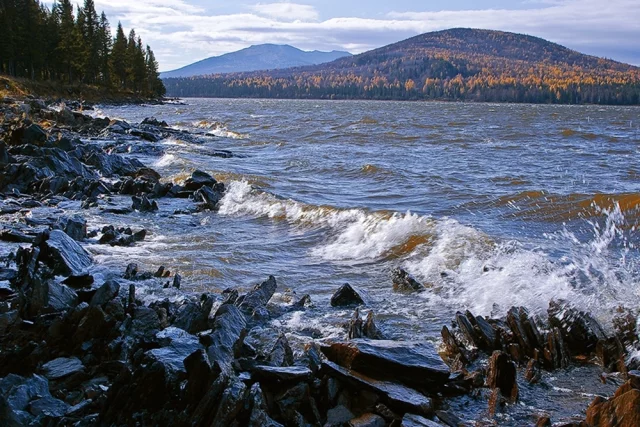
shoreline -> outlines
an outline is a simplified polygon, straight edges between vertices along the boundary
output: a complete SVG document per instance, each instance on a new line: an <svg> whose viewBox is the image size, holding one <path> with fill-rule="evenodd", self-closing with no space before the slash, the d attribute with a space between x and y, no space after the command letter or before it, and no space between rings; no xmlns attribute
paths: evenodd
<svg viewBox="0 0 640 427"><path fill-rule="evenodd" d="M355 290L345 286L336 292L331 304L356 310L342 341L331 343L319 341L296 353L284 334L267 322L288 311L304 310L313 296L304 296L285 305L269 303L277 288L277 278L270 277L242 296L237 289L199 295L181 294L181 272L144 271L144 267L130 264L104 278L91 274L95 264L81 244L90 241L113 246L128 246L145 239L146 231L106 226L100 230L87 230L84 217L28 217L31 208L53 209L72 200L89 208L99 207L120 214L154 212L166 197L184 200L184 213L215 209L226 187L204 172L194 171L184 184L160 183L160 174L133 158L107 153L100 147L80 139L91 137L153 142L177 134L188 140L189 132L170 129L162 121L149 118L139 124L93 118L63 106L53 109L42 100L28 98L24 103L4 102L0 151L3 237L24 247L5 259L0 290L1 342L0 409L12 425L50 423L57 425L123 424L135 420L143 424L200 424L229 425L234 419L241 425L426 425L437 422L448 425L464 424L448 406L447 398L491 393L487 413L501 413L518 401L516 371L535 381L541 369L561 369L581 363L604 365L605 370L624 372L604 379L621 386L624 403L596 401L586 414L590 423L621 408L630 411L640 385L636 373L631 372L625 385L625 371L639 368L619 361L630 351L617 344L638 345L633 315L627 318L615 336L607 336L594 319L562 303L542 324L518 308L505 319L487 319L467 313L456 316L454 328L442 328L444 348L440 355L428 344L384 340L371 313L363 318L356 308L363 302ZM392 282L397 292L422 292L421 285L400 270ZM147 305L140 299L140 286L149 287L164 297ZM116 196L132 197L126 205L112 203ZM16 392L28 389L28 399L15 400ZM564 420L566 425L580 425L581 420ZM482 398L475 404L487 406Z"/></svg>

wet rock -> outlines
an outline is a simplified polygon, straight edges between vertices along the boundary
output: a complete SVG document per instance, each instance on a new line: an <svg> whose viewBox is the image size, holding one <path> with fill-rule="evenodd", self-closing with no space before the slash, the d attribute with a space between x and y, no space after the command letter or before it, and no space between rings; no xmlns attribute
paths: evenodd
<svg viewBox="0 0 640 427"><path fill-rule="evenodd" d="M195 191L200 189L202 186L213 187L217 182L212 176L200 170L195 170L189 178L185 181L184 186L188 191Z"/></svg>
<svg viewBox="0 0 640 427"><path fill-rule="evenodd" d="M364 301L360 295L347 283L344 283L334 294L331 299L331 307L340 307L356 305L364 305Z"/></svg>
<svg viewBox="0 0 640 427"><path fill-rule="evenodd" d="M137 275L138 271L138 264L134 263L129 263L125 269L124 278L130 280L134 278Z"/></svg>
<svg viewBox="0 0 640 427"><path fill-rule="evenodd" d="M525 377L526 381L532 384L538 383L541 379L542 375L538 362L532 359L528 362L525 373Z"/></svg>
<svg viewBox="0 0 640 427"><path fill-rule="evenodd" d="M136 128L132 128L127 132L131 135L139 138L146 141L153 142L157 142L161 140L162 138L161 136L149 131L144 130Z"/></svg>
<svg viewBox="0 0 640 427"><path fill-rule="evenodd" d="M327 420L325 425L334 426L340 426L345 424L349 421L354 418L354 414L346 407L342 405L338 405L327 412Z"/></svg>
<svg viewBox="0 0 640 427"><path fill-rule="evenodd" d="M505 353L501 351L495 351L492 355L489 361L489 369L487 379L487 386L492 389L497 388L500 390L501 394L511 402L517 401L519 392L518 390L516 366L509 356Z"/></svg>
<svg viewBox="0 0 640 427"><path fill-rule="evenodd" d="M456 427L465 426L461 419L451 412L449 411L444 411L440 410L436 412L437 418L445 424L451 427Z"/></svg>
<svg viewBox="0 0 640 427"><path fill-rule="evenodd" d="M216 372L215 366L212 366L204 349L198 349L185 358L183 362L187 373L187 382L186 395L187 401L191 404L197 403L206 392L210 384L212 377L217 377L219 370Z"/></svg>
<svg viewBox="0 0 640 427"><path fill-rule="evenodd" d="M234 358L235 347L240 340L242 334L246 327L246 321L244 316L238 308L230 304L223 304L217 311L213 321L213 329L212 333L208 335L207 352L209 360L218 362L222 365L229 366Z"/></svg>
<svg viewBox="0 0 640 427"><path fill-rule="evenodd" d="M222 394L215 418L211 426L214 427L225 427L231 425L242 409L244 396L246 390L246 386L243 382L236 378L233 378L226 389Z"/></svg>
<svg viewBox="0 0 640 427"><path fill-rule="evenodd" d="M204 294L198 303L189 303L182 307L178 313L174 322L172 325L193 334L209 329L209 316L213 307L214 301L214 297L208 294Z"/></svg>
<svg viewBox="0 0 640 427"><path fill-rule="evenodd" d="M356 339L345 343L335 343L321 349L328 359L342 366L376 378L381 378L404 382L408 384L417 384L431 386L443 385L449 378L450 371L431 344L426 342L408 342L381 340L372 340Z"/></svg>
<svg viewBox="0 0 640 427"><path fill-rule="evenodd" d="M101 244L108 244L112 246L116 246L127 247L144 240L147 233L144 229L134 233L130 228L116 228L112 226L105 226L101 231L102 235L98 242Z"/></svg>
<svg viewBox="0 0 640 427"><path fill-rule="evenodd" d="M552 328L550 332L547 335L547 344L544 350L545 365L551 369L566 368L570 363L570 355L569 350L565 344L561 330L558 328Z"/></svg>
<svg viewBox="0 0 640 427"><path fill-rule="evenodd" d="M538 427L549 427L552 425L551 420L548 416L542 415L544 416L540 416L537 421L535 426Z"/></svg>
<svg viewBox="0 0 640 427"><path fill-rule="evenodd" d="M0 231L0 240L2 241L14 243L33 243L35 240L35 236L28 235L18 230L7 228Z"/></svg>
<svg viewBox="0 0 640 427"><path fill-rule="evenodd" d="M55 380L63 378L79 372L83 372L85 368L81 361L76 358L68 358L60 357L62 358L55 359L43 365L41 369L44 376L50 380Z"/></svg>
<svg viewBox="0 0 640 427"><path fill-rule="evenodd" d="M176 273L173 280L172 285L173 288L180 289L181 283L181 275Z"/></svg>
<svg viewBox="0 0 640 427"><path fill-rule="evenodd" d="M266 382L266 384L272 384L275 382L285 383L290 382L297 382L306 381L312 378L313 373L309 368L300 366L288 366L284 367L276 366L265 366L261 365L254 368L252 374L252 378L259 382Z"/></svg>
<svg viewBox="0 0 640 427"><path fill-rule="evenodd" d="M277 285L276 280L274 276L270 276L267 280L255 286L253 290L247 293L243 298L236 301L236 304L240 310L248 316L252 316L257 309L266 305L276 291Z"/></svg>
<svg viewBox="0 0 640 427"><path fill-rule="evenodd" d="M141 197L135 196L132 197L133 204L132 205L132 209L141 212L154 212L160 210L156 201L149 201L146 195L139 196Z"/></svg>
<svg viewBox="0 0 640 427"><path fill-rule="evenodd" d="M393 290L400 292L420 292L425 290L425 287L414 279L411 275L401 268L393 269L392 276Z"/></svg>
<svg viewBox="0 0 640 427"><path fill-rule="evenodd" d="M625 361L625 351L624 347L617 337L608 337L610 338L598 340L595 351L598 362L603 368L605 372L626 372Z"/></svg>
<svg viewBox="0 0 640 427"><path fill-rule="evenodd" d="M293 352L285 335L281 334L276 341L272 349L269 354L267 361L271 366L279 367L283 367L292 366L294 363L294 357Z"/></svg>
<svg viewBox="0 0 640 427"><path fill-rule="evenodd" d="M108 280L99 288L93 297L90 302L90 306L102 306L118 296L120 289L120 285L117 281L113 280Z"/></svg>
<svg viewBox="0 0 640 427"><path fill-rule="evenodd" d="M87 235L87 223L85 219L78 215L71 216L64 216L59 219L56 225L58 228L65 232L68 236L77 241L81 241L85 239Z"/></svg>
<svg viewBox="0 0 640 427"><path fill-rule="evenodd" d="M412 389L393 382L377 380L366 376L353 370L347 369L329 361L325 361L322 365L322 372L343 382L349 384L357 390L368 390L380 396L386 405L399 412L410 412L422 415L429 415L433 410L432 400Z"/></svg>
<svg viewBox="0 0 640 427"><path fill-rule="evenodd" d="M169 327L156 334L156 338L162 347L150 350L145 353L146 357L152 360L163 364L167 370L186 374L185 359L193 353L203 348L199 342L198 338L185 332L184 330L172 327Z"/></svg>
<svg viewBox="0 0 640 427"><path fill-rule="evenodd" d="M224 196L224 184L220 183L216 183L213 187L203 186L196 191L193 196L195 201L200 203L200 208L203 209L213 210L217 208L218 203L221 201Z"/></svg>
<svg viewBox="0 0 640 427"><path fill-rule="evenodd" d="M62 284L59 284L52 281L47 281L46 303L42 306L54 312L66 311L76 306L78 302L78 296L76 292L70 288Z"/></svg>
<svg viewBox="0 0 640 427"><path fill-rule="evenodd" d="M18 426L29 425L33 417L27 412L30 402L43 398L51 396L47 379L37 375L27 378L12 374L10 374L4 378L0 379L0 420L8 426Z"/></svg>
<svg viewBox="0 0 640 427"><path fill-rule="evenodd" d="M507 314L506 322L512 332L518 343L520 348L527 357L534 358L537 352L544 347L544 341L542 335L539 331L536 321L531 317L526 309L522 307L512 307Z"/></svg>
<svg viewBox="0 0 640 427"><path fill-rule="evenodd" d="M49 396L32 401L29 406L29 412L35 416L41 416L53 418L62 418L68 411L70 407L66 402Z"/></svg>
<svg viewBox="0 0 640 427"><path fill-rule="evenodd" d="M402 419L401 423L401 427L439 427L442 425L433 421L418 415L406 413Z"/></svg>
<svg viewBox="0 0 640 427"><path fill-rule="evenodd" d="M384 427L387 425L384 419L380 415L370 413L366 413L356 418L350 420L348 424L349 427Z"/></svg>
<svg viewBox="0 0 640 427"><path fill-rule="evenodd" d="M456 321L460 330L468 341L471 344L480 349L488 352L492 351L498 347L497 335L491 326L483 317L479 316L475 317L471 312L467 311L463 314L459 312L456 315Z"/></svg>
<svg viewBox="0 0 640 427"><path fill-rule="evenodd" d="M268 409L263 392L259 384L255 384L251 387L247 401L249 405L248 409L250 414L248 424L249 427L282 427L282 424L279 423L270 418L268 414Z"/></svg>
<svg viewBox="0 0 640 427"><path fill-rule="evenodd" d="M572 355L588 355L594 351L598 341L607 338L602 328L599 324L590 314L579 311L565 301L551 301L548 308L549 321L550 325L557 328L561 331L563 339Z"/></svg>
<svg viewBox="0 0 640 427"><path fill-rule="evenodd" d="M61 230L52 230L47 239L42 242L40 246L41 252L41 258L49 267L53 269L54 273L66 276L79 276L85 274L86 270L91 266L93 261L91 256L74 240Z"/></svg>
<svg viewBox="0 0 640 427"><path fill-rule="evenodd" d="M586 421L589 426L634 427L640 425L640 390L634 388L630 382L627 382L618 389L612 398L606 400L601 397L596 397L587 410L587 414Z"/></svg>
<svg viewBox="0 0 640 427"><path fill-rule="evenodd" d="M359 308L356 308L353 316L348 326L348 338L351 339L361 338L378 339L384 339L384 337L375 324L373 311L370 311L367 315L366 319L363 323L359 313Z"/></svg>
<svg viewBox="0 0 640 427"><path fill-rule="evenodd" d="M146 118L140 123L143 125L147 125L159 127L168 127L168 125L166 121L159 121L154 117L149 117L151 118Z"/></svg>

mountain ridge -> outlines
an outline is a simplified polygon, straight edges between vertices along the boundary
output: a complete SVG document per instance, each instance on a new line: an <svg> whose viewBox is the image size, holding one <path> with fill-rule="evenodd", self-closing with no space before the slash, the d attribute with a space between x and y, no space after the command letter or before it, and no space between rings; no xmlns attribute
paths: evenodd
<svg viewBox="0 0 640 427"><path fill-rule="evenodd" d="M171 96L191 96L344 99L453 100L500 102L627 104L640 104L640 68L612 60L586 55L558 44L533 36L500 31L458 28L419 35L357 55L318 65L251 73L237 73L192 80L166 79L165 83Z"/></svg>
<svg viewBox="0 0 640 427"><path fill-rule="evenodd" d="M184 77L189 77L236 72L246 72L287 68L298 66L313 65L328 62L347 56L352 56L349 52L333 50L329 52L317 51L304 51L292 46L267 43L248 47L241 50L207 58L177 69L161 73L161 78Z"/></svg>

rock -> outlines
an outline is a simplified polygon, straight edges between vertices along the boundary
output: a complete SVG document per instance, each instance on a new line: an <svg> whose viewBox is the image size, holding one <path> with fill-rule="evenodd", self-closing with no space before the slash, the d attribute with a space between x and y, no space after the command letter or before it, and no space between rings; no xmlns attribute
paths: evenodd
<svg viewBox="0 0 640 427"><path fill-rule="evenodd" d="M539 365L537 361L531 358L528 363L526 368L525 375L525 379L531 384L537 383L541 380L542 374Z"/></svg>
<svg viewBox="0 0 640 427"><path fill-rule="evenodd" d="M640 425L640 390L633 388L630 382L627 382L618 389L612 398L605 400L600 397L596 397L587 410L587 414L586 421L589 426L595 426L602 427L606 426L627 427L635 427Z"/></svg>
<svg viewBox="0 0 640 427"><path fill-rule="evenodd" d="M498 413L502 412L505 406L507 401L501 392L499 388L493 388L490 395L488 400L489 414L491 417L495 417Z"/></svg>
<svg viewBox="0 0 640 427"><path fill-rule="evenodd" d="M201 208L205 209L214 210L217 206L224 196L224 184L220 183L216 183L212 188L207 186L203 186L194 193L194 197L195 201L201 203Z"/></svg>
<svg viewBox="0 0 640 427"><path fill-rule="evenodd" d="M138 264L134 263L129 263L127 266L123 277L128 280L132 279L137 275L138 271Z"/></svg>
<svg viewBox="0 0 640 427"><path fill-rule="evenodd" d="M54 312L57 312L69 310L78 304L78 296L76 292L70 288L62 284L59 284L52 281L48 281L47 286L47 300L44 306Z"/></svg>
<svg viewBox="0 0 640 427"><path fill-rule="evenodd" d="M349 427L386 427L386 423L383 417L376 414L371 413L367 413L355 418L350 420L348 424Z"/></svg>
<svg viewBox="0 0 640 427"><path fill-rule="evenodd" d="M214 302L214 298L212 295L204 294L199 303L189 303L182 307L178 313L174 322L173 326L180 328L190 333L194 334L205 330L209 328L209 318Z"/></svg>
<svg viewBox="0 0 640 427"><path fill-rule="evenodd" d="M90 306L102 306L104 305L118 296L120 289L120 285L117 281L113 280L108 280L99 288L93 297L90 302Z"/></svg>
<svg viewBox="0 0 640 427"><path fill-rule="evenodd" d="M181 275L176 273L173 280L172 287L178 289L180 289L181 283Z"/></svg>
<svg viewBox="0 0 640 427"><path fill-rule="evenodd" d="M588 355L594 351L599 340L606 340L606 335L600 325L590 314L579 311L565 301L551 301L548 310L549 322L552 327L556 327L561 331L563 339L572 355Z"/></svg>
<svg viewBox="0 0 640 427"><path fill-rule="evenodd" d="M32 417L27 413L29 403L35 400L51 396L47 379L38 375L34 375L28 379L14 374L10 374L4 378L0 379L0 420L6 425L10 427L28 425L31 421Z"/></svg>
<svg viewBox="0 0 640 427"><path fill-rule="evenodd" d="M250 390L249 395L247 400L250 406L248 408L250 412L248 427L284 427L279 423L270 418L268 414L268 408L261 388L259 384L253 384Z"/></svg>
<svg viewBox="0 0 640 427"><path fill-rule="evenodd" d="M277 367L271 366L256 366L252 373L252 378L259 382L264 382L268 385L278 382L282 383L307 381L312 378L313 372L308 368L300 366Z"/></svg>
<svg viewBox="0 0 640 427"><path fill-rule="evenodd" d="M47 396L31 402L29 408L30 413L35 416L43 416L53 418L61 418L66 414L70 407L66 402L57 399L50 396Z"/></svg>
<svg viewBox="0 0 640 427"><path fill-rule="evenodd" d="M127 132L131 135L139 138L146 141L153 142L158 142L161 138L161 136L157 135L152 132L146 131L141 129L133 128Z"/></svg>
<svg viewBox="0 0 640 427"><path fill-rule="evenodd" d="M425 290L425 287L414 279L411 275L401 268L397 268L392 271L392 281L394 290L400 292L420 292Z"/></svg>
<svg viewBox="0 0 640 427"><path fill-rule="evenodd" d="M539 417L535 425L537 427L549 427L552 425L551 420L548 416L544 415Z"/></svg>
<svg viewBox="0 0 640 427"><path fill-rule="evenodd" d="M62 283L74 289L81 289L86 287L90 287L94 282L94 278L91 274L86 274L78 276L71 276L64 280Z"/></svg>
<svg viewBox="0 0 640 427"><path fill-rule="evenodd" d="M364 305L364 301L360 295L347 283L344 283L334 294L331 299L331 307L340 307L356 305Z"/></svg>
<svg viewBox="0 0 640 427"><path fill-rule="evenodd" d="M86 270L92 265L93 261L91 256L74 240L61 230L54 230L49 233L49 237L40 244L41 254L41 259L57 274L65 276L78 276L86 274Z"/></svg>
<svg viewBox="0 0 640 427"><path fill-rule="evenodd" d="M285 335L281 333L269 354L267 361L272 366L279 367L283 367L292 366L294 363L294 357L293 352Z"/></svg>
<svg viewBox="0 0 640 427"><path fill-rule="evenodd" d="M625 359L625 349L624 347L617 337L610 337L606 339L602 339L598 341L595 351L598 362L603 368L605 372L626 372Z"/></svg>
<svg viewBox="0 0 640 427"><path fill-rule="evenodd" d="M449 369L439 356L432 344L425 342L408 342L381 340L372 340L356 339L345 343L335 343L322 348L322 352L326 355L328 359L346 368L351 369L376 378L386 379L424 386L440 386L448 380L450 373Z"/></svg>
<svg viewBox="0 0 640 427"><path fill-rule="evenodd" d="M544 340L540 332L534 319L531 317L526 309L522 307L512 307L509 311L507 315L506 321L524 354L530 358L535 358L536 354L544 345Z"/></svg>
<svg viewBox="0 0 640 427"><path fill-rule="evenodd" d="M252 316L257 309L266 305L275 292L277 287L275 276L270 276L267 280L255 286L253 290L247 293L242 299L237 301L236 304L240 310L248 316Z"/></svg>
<svg viewBox="0 0 640 427"><path fill-rule="evenodd" d="M216 371L210 362L205 349L198 349L187 357L183 361L187 374L187 378L186 399L192 404L197 403L206 392L211 382L212 376L216 376L221 372L218 370Z"/></svg>
<svg viewBox="0 0 640 427"><path fill-rule="evenodd" d="M43 375L50 380L55 380L63 378L76 373L84 371L84 366L80 360L74 357L72 358L66 358L62 357L53 360L43 365L42 368Z"/></svg>
<svg viewBox="0 0 640 427"><path fill-rule="evenodd" d="M31 236L24 233L20 231L13 229L7 228L0 231L0 240L2 241L14 243L33 243L35 240L35 236Z"/></svg>
<svg viewBox="0 0 640 427"><path fill-rule="evenodd" d="M140 123L143 125L147 125L159 127L168 127L168 124L164 121L159 121L154 117L150 117L152 118L146 118Z"/></svg>
<svg viewBox="0 0 640 427"><path fill-rule="evenodd" d="M162 347L150 350L145 353L146 357L154 361L162 363L168 371L178 372L186 374L187 371L184 363L185 359L193 353L203 348L197 337L189 334L181 329L169 327L156 334L156 338Z"/></svg>
<svg viewBox="0 0 640 427"><path fill-rule="evenodd" d="M547 335L547 344L544 350L545 365L552 369L565 368L569 366L570 362L570 356L569 351L565 344L562 334L559 328L552 328L550 332Z"/></svg>
<svg viewBox="0 0 640 427"><path fill-rule="evenodd" d="M380 396L383 401L391 408L400 412L411 412L423 415L429 415L433 410L433 405L431 399L410 388L392 382L375 380L357 372L342 367L330 361L325 361L322 365L322 372L343 382L349 384L357 390L368 390Z"/></svg>
<svg viewBox="0 0 640 427"><path fill-rule="evenodd" d="M202 186L213 187L217 182L212 176L200 170L195 170L189 178L185 181L184 186L188 191L195 191L200 189Z"/></svg>
<svg viewBox="0 0 640 427"><path fill-rule="evenodd" d="M476 317L470 312L466 310L465 314L459 313L461 312L456 313L456 321L465 338L473 345L479 349L489 352L492 351L498 347L497 337L495 332L486 320L480 316Z"/></svg>
<svg viewBox="0 0 640 427"><path fill-rule="evenodd" d="M401 423L401 427L439 427L442 425L421 416L407 413L402 419Z"/></svg>
<svg viewBox="0 0 640 427"><path fill-rule="evenodd" d="M378 329L375 323L373 311L370 311L367 316L365 322L360 319L359 308L356 309L348 327L348 338L351 339L361 338L380 339L384 339L383 334Z"/></svg>
<svg viewBox="0 0 640 427"><path fill-rule="evenodd" d="M440 410L436 412L437 418L445 424L451 427L456 427L465 426L461 419L454 414L449 411L444 411Z"/></svg>
<svg viewBox="0 0 640 427"><path fill-rule="evenodd" d="M234 352L235 348L246 328L246 321L242 313L236 306L229 304L223 304L217 311L213 321L213 329L212 333L208 335L209 343L208 341L207 353L210 360L218 362L222 365L229 366L234 358Z"/></svg>
<svg viewBox="0 0 640 427"><path fill-rule="evenodd" d="M516 366L508 355L501 351L494 351L489 362L489 369L487 379L487 386L490 388L498 388L503 396L511 402L516 402L518 399L518 390Z"/></svg>
<svg viewBox="0 0 640 427"><path fill-rule="evenodd" d="M246 389L245 384L237 378L233 378L224 392L222 393L215 418L211 426L214 427L226 427L231 425L242 409L244 396Z"/></svg>
<svg viewBox="0 0 640 427"><path fill-rule="evenodd" d="M132 197L133 204L132 205L132 209L141 212L154 212L159 210L158 204L155 200L150 202L146 195L142 195L141 197L135 196Z"/></svg>
<svg viewBox="0 0 640 427"><path fill-rule="evenodd" d="M87 223L85 219L78 215L71 216L64 216L59 219L55 226L65 232L68 236L77 241L81 241L85 239L87 235Z"/></svg>
<svg viewBox="0 0 640 427"><path fill-rule="evenodd" d="M325 425L334 426L341 426L345 424L349 421L354 418L354 415L349 409L342 405L338 405L327 412L327 420Z"/></svg>

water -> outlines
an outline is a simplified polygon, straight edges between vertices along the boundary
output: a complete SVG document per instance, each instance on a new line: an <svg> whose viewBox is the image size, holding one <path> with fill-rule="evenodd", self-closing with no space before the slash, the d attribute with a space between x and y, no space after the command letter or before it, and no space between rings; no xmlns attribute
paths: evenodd
<svg viewBox="0 0 640 427"><path fill-rule="evenodd" d="M152 233L142 245L117 251L96 246L90 248L104 265L122 267L134 259L147 271L163 265L184 275L184 287L195 292L218 292L232 285L246 289L271 274L277 277L280 292L311 293L313 308L275 321L294 336L335 337L344 335L341 326L353 312L329 308L330 295L345 281L364 291L383 331L393 338L439 340L439 331L458 310L469 309L476 314L500 316L515 304L543 314L552 298L563 298L592 313L608 326L614 308L640 306L638 231L640 200L640 108L622 107L466 104L460 103L332 102L317 101L188 99L186 105L104 107L97 113L136 122L153 115L174 127L201 133L200 145L173 139L160 142L164 155L141 157L168 179L179 181L198 168L209 172L229 185L219 212L172 216L180 201L161 200L159 215L91 217L94 224L113 223L146 228ZM391 269L403 267L429 288L427 293L407 296L392 292ZM231 150L237 157L226 159L210 156L217 149ZM577 406L584 408L593 396L582 392Z"/></svg>

